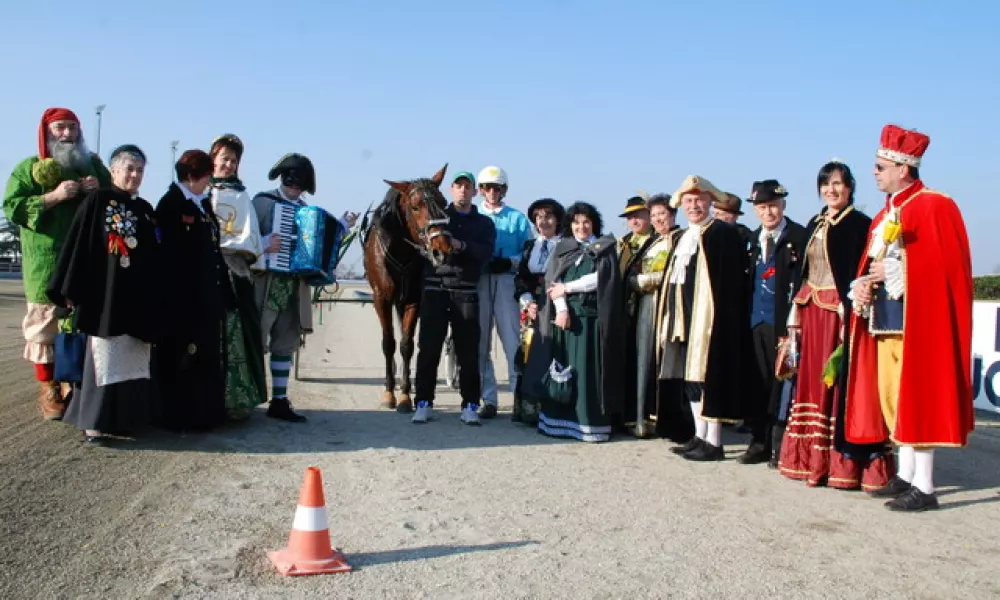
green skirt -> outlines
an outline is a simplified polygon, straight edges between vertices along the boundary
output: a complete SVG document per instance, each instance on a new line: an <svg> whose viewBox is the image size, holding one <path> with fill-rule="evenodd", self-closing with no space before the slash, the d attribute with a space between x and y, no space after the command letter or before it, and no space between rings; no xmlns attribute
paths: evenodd
<svg viewBox="0 0 1000 600"><path fill-rule="evenodd" d="M253 282L235 275L230 275L237 301L237 309L227 312L226 333L227 363L226 368L226 407L229 418L235 420L246 419L258 405L266 402L267 394L264 352L259 314L255 303Z"/></svg>
<svg viewBox="0 0 1000 600"><path fill-rule="evenodd" d="M596 312L582 310L571 305L571 327L566 331L554 327L552 341L552 359L564 367L571 367L572 371L568 380L550 372L546 377L550 380L547 384L550 392L548 397L542 399L538 418L538 430L545 435L556 437L572 438L588 442L603 442L609 440L612 432L612 420L603 412L600 394L597 368L601 349Z"/></svg>

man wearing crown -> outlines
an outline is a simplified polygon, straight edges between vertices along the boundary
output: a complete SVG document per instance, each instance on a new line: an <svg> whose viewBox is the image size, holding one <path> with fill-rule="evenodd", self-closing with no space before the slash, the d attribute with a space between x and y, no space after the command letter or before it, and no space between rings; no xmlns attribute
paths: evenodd
<svg viewBox="0 0 1000 600"><path fill-rule="evenodd" d="M101 187L110 187L110 174L98 156L89 151L82 136L79 119L70 109L49 107L43 114L38 131L38 154L21 161L13 170L4 192L3 207L7 219L20 229L23 279L28 310L21 327L26 341L23 357L35 365L36 378L41 384L39 401L43 419L61 420L67 401L54 378L55 351L53 346L58 329L59 310L46 296L46 288L55 268L61 248L77 209L86 194Z"/></svg>
<svg viewBox="0 0 1000 600"><path fill-rule="evenodd" d="M926 188L917 172L930 141L927 135L888 124L883 130L874 173L879 189L887 194L886 204L875 217L870 228L867 255L862 259L851 292L856 308L850 320L845 433L848 443L877 444L890 440L899 446L898 474L872 496L889 499L885 506L894 511L920 511L938 508L932 477L935 447L963 447L974 425L971 385L972 283L970 248L965 226L956 202L943 194Z"/></svg>

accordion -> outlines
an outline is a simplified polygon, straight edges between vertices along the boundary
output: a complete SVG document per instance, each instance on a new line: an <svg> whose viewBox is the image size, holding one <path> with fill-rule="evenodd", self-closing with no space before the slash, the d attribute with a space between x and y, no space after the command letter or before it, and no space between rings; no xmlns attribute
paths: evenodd
<svg viewBox="0 0 1000 600"><path fill-rule="evenodd" d="M339 249L345 233L343 225L323 209L315 206L303 206L276 200L272 217L272 232L281 235L281 245L277 252L263 254L254 268L304 277L310 285L326 285L335 282L335 271L339 258Z"/></svg>

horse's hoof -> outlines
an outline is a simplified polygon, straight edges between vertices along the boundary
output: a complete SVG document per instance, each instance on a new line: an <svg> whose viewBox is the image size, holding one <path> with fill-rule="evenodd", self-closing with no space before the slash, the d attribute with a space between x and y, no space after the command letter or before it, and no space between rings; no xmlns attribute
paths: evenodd
<svg viewBox="0 0 1000 600"><path fill-rule="evenodd" d="M396 408L397 412L402 413L409 413L413 412L413 406L411 400L407 397L399 402Z"/></svg>
<svg viewBox="0 0 1000 600"><path fill-rule="evenodd" d="M385 392L382 399L380 403L381 408L393 409L397 408L397 402L395 396L390 392Z"/></svg>

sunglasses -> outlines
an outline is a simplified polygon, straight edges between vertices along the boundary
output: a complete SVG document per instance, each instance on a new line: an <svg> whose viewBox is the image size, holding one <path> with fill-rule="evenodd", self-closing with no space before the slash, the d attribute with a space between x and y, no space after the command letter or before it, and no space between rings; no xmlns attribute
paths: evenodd
<svg viewBox="0 0 1000 600"><path fill-rule="evenodd" d="M482 183L481 188L485 190L501 190L503 186L496 184L483 184Z"/></svg>
<svg viewBox="0 0 1000 600"><path fill-rule="evenodd" d="M890 168L891 165L885 165L877 163L876 162L875 167L876 171L880 172L884 172L886 169Z"/></svg>

